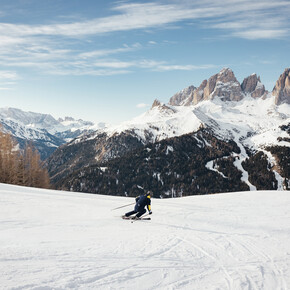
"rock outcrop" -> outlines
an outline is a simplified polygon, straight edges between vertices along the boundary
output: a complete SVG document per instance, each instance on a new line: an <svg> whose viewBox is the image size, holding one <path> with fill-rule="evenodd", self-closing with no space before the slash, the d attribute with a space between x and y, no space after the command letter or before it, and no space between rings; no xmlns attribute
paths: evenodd
<svg viewBox="0 0 290 290"><path fill-rule="evenodd" d="M259 98L263 96L263 95L268 92L266 91L264 86L261 82L260 77L255 74L252 74L252 75L244 79L243 84L242 82L241 87L242 91L246 94L250 94L253 98Z"/></svg>
<svg viewBox="0 0 290 290"><path fill-rule="evenodd" d="M175 106L183 105L185 100L191 97L196 89L196 87L192 86L190 86L177 93L173 96L171 98L169 102L170 105Z"/></svg>
<svg viewBox="0 0 290 290"><path fill-rule="evenodd" d="M216 80L211 87L209 83L209 91L207 92L205 89L205 99L212 99L215 97L219 97L221 100L226 101L240 101L244 97L240 84L237 80L232 70L228 68L226 68L216 75ZM214 85L214 89L211 93L210 91ZM209 94L207 97L208 92Z"/></svg>
<svg viewBox="0 0 290 290"><path fill-rule="evenodd" d="M153 108L161 105L161 102L157 99L155 99L151 107L151 110Z"/></svg>
<svg viewBox="0 0 290 290"><path fill-rule="evenodd" d="M205 79L194 93L193 98L194 99L190 100L188 100L188 104L191 101L191 104L196 104L203 100L204 98L204 91L207 85L208 81L206 80Z"/></svg>
<svg viewBox="0 0 290 290"><path fill-rule="evenodd" d="M190 86L171 97L169 104L173 106L186 106L195 105L204 100L211 100L215 98L218 98L224 101L241 101L245 96L249 95L254 98L259 98L264 97L269 93L261 82L260 77L255 74L250 75L243 80L242 84L237 80L232 70L228 68L224 68L219 73L212 76L207 80L203 81L197 89L195 86ZM279 104L283 102L289 102L290 89L289 70L286 69L283 75L281 75L274 89L277 99L276 103Z"/></svg>
<svg viewBox="0 0 290 290"><path fill-rule="evenodd" d="M241 100L244 96L240 84L237 80L232 70L228 68L224 68L220 73L214 75L207 80L204 80L198 88L194 91L192 99L188 99L185 104L188 105L194 105L204 100L210 100L216 97L224 101L237 101Z"/></svg>
<svg viewBox="0 0 290 290"><path fill-rule="evenodd" d="M278 105L283 104L281 103L286 103L290 104L290 68L286 68L284 72L280 76L276 83L276 84L272 92L272 93L275 97L275 104Z"/></svg>

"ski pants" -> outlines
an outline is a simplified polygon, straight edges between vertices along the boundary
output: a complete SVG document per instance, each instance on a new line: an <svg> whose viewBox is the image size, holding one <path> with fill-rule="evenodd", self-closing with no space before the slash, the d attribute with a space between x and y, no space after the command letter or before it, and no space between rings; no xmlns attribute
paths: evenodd
<svg viewBox="0 0 290 290"><path fill-rule="evenodd" d="M146 209L144 208L139 208L139 211L134 210L129 212L124 215L127 217L128 217L132 215L137 213L137 215L135 216L140 217L145 213L146 213Z"/></svg>

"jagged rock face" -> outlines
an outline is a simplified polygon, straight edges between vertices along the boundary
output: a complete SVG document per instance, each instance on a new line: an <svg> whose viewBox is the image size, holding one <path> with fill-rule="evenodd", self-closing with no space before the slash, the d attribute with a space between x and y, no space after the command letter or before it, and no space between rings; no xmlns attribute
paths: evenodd
<svg viewBox="0 0 290 290"><path fill-rule="evenodd" d="M208 89L209 96L205 95L205 99L212 99L215 97L219 97L221 100L226 101L240 101L244 97L240 84L237 80L232 70L227 68L228 69L223 69L221 72L216 75L216 82L215 80L215 76L213 76L211 82L211 87L209 84L209 91ZM214 90L210 93L211 90L214 85Z"/></svg>
<svg viewBox="0 0 290 290"><path fill-rule="evenodd" d="M266 93L264 85L261 83L260 78L256 74L252 74L252 75L244 79L244 80L241 86L242 89L245 94L250 94L253 98L257 98L261 97Z"/></svg>
<svg viewBox="0 0 290 290"><path fill-rule="evenodd" d="M258 76L255 74L251 74L253 75L249 76L243 80L243 83L241 85L242 90L247 93L251 93L255 90L258 83L259 81L260 83L260 77L256 77Z"/></svg>
<svg viewBox="0 0 290 290"><path fill-rule="evenodd" d="M204 89L204 99L206 100L211 99L210 96L213 92L215 89L216 88L218 75L216 74L209 78L209 80L208 80L206 85Z"/></svg>
<svg viewBox="0 0 290 290"><path fill-rule="evenodd" d="M201 84L193 93L184 103L184 105L195 105L204 100L210 100L217 97L225 101L240 101L244 96L240 84L237 80L232 70L227 68L218 73L214 75L207 80L204 80Z"/></svg>
<svg viewBox="0 0 290 290"><path fill-rule="evenodd" d="M254 74L244 79L244 80L241 86L235 76L232 70L228 68L225 68L218 73L212 76L207 80L203 81L198 88L191 86L177 93L170 99L169 104L173 106L179 106L181 105L186 106L195 105L204 100L211 100L217 97L224 101L239 101L243 99L246 95L250 95L254 98L259 98L265 96L268 92L265 87L261 82L260 77ZM290 80L286 78L285 82L289 87ZM286 93L289 91L286 87Z"/></svg>
<svg viewBox="0 0 290 290"><path fill-rule="evenodd" d="M190 86L177 93L173 96L171 98L169 102L170 105L177 106L182 105L184 100L185 100L192 96L194 92L196 89L196 87L192 86Z"/></svg>
<svg viewBox="0 0 290 290"><path fill-rule="evenodd" d="M193 104L196 104L203 100L204 96L204 90L207 85L208 81L206 80L205 79L194 93L193 100Z"/></svg>
<svg viewBox="0 0 290 290"><path fill-rule="evenodd" d="M275 100L275 104L278 105L283 103L287 103L290 104L290 68L287 68L279 78L277 81L272 93L276 97Z"/></svg>
<svg viewBox="0 0 290 290"><path fill-rule="evenodd" d="M161 105L161 102L159 100L155 99L153 103L151 108L153 108Z"/></svg>

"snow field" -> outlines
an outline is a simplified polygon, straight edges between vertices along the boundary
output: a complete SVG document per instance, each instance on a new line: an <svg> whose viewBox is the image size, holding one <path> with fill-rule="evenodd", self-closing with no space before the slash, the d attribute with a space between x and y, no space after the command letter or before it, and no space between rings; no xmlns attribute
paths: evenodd
<svg viewBox="0 0 290 290"><path fill-rule="evenodd" d="M113 208L135 202L130 198L94 195L27 188L0 184L0 289L290 289L290 194L285 191L261 191L187 197L175 199L152 200L152 209L153 213L151 221L134 221L123 220L119 217L134 206L112 211Z"/></svg>

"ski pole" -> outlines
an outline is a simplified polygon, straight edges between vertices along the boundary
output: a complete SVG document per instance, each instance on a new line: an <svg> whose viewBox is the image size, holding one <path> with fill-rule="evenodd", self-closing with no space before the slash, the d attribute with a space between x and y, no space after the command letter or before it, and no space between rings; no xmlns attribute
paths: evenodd
<svg viewBox="0 0 290 290"><path fill-rule="evenodd" d="M112 209L110 210L114 210L122 208L135 204L135 203L136 202L125 205Z"/></svg>

